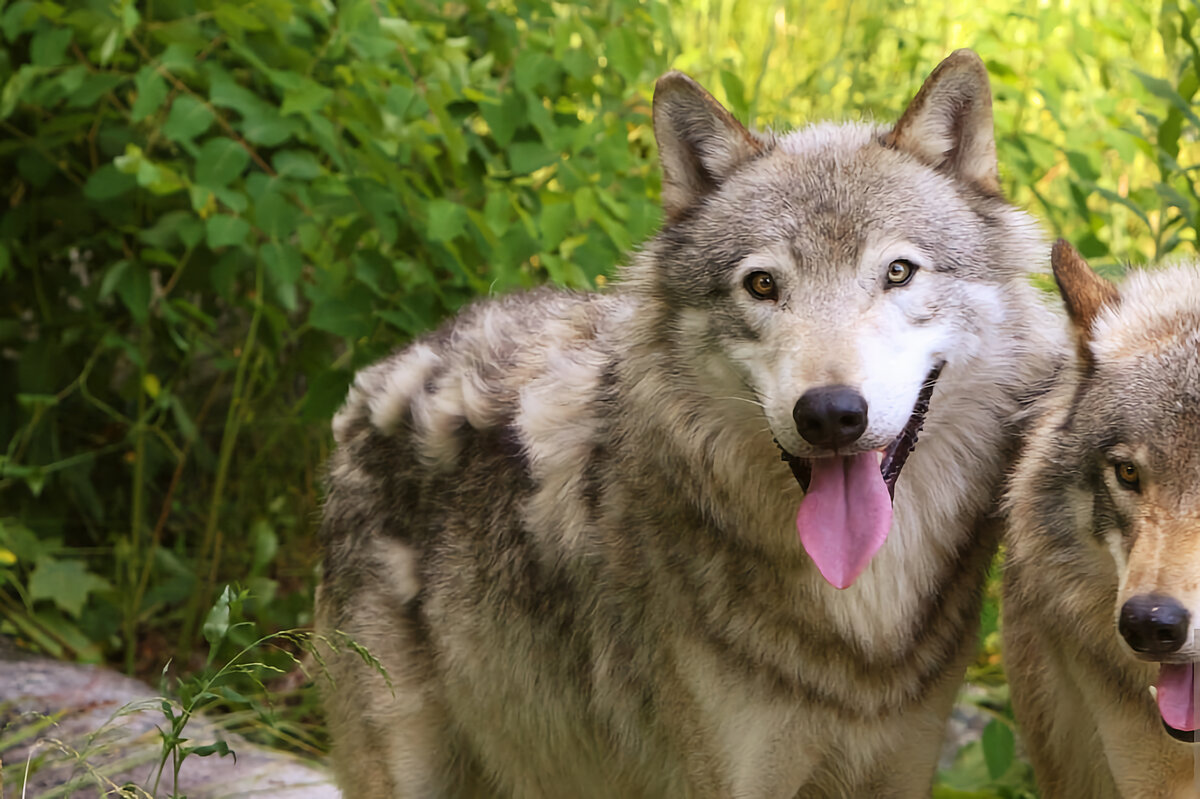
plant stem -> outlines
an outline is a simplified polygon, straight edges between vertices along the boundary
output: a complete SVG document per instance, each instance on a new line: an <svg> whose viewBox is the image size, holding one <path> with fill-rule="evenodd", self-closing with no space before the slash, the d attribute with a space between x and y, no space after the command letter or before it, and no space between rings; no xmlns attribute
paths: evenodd
<svg viewBox="0 0 1200 799"><path fill-rule="evenodd" d="M122 592L126 598L126 606L123 620L125 651L125 673L132 675L135 667L140 596L134 588L137 584L139 572L139 558L145 499L145 485L146 397L145 382L147 363L149 357L148 322L140 329L139 346L141 353L139 372L137 424L135 430L135 455L132 490L130 533L130 550L124 574L126 590Z"/></svg>
<svg viewBox="0 0 1200 799"><path fill-rule="evenodd" d="M179 647L185 661L190 654L198 618L210 604L220 564L223 534L219 524L219 515L241 421L244 413L244 396L248 367L256 342L257 330L262 317L263 265L259 259L255 275L254 311L248 333L238 362L223 434L200 554L200 564L209 564L203 589L193 594L184 622ZM198 573L205 572L202 566Z"/></svg>

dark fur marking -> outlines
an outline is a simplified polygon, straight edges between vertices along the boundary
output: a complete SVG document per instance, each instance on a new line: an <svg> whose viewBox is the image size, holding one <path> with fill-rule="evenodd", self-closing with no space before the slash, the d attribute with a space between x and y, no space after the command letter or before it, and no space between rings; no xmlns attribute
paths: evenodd
<svg viewBox="0 0 1200 799"><path fill-rule="evenodd" d="M601 503L604 493L604 485L602 477L606 470L606 465L610 456L607 447L602 444L597 444L590 452L583 470L581 492L591 520L598 518Z"/></svg>

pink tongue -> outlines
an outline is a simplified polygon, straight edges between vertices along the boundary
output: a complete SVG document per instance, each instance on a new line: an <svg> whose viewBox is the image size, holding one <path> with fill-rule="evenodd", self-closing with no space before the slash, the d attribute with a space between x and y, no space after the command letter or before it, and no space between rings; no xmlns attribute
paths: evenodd
<svg viewBox="0 0 1200 799"><path fill-rule="evenodd" d="M840 590L849 587L866 567L885 540L890 528L892 516L891 498L881 474L876 453L869 451L850 456L838 456L813 459L810 486L800 505L796 523L801 542L825 579Z"/></svg>
<svg viewBox="0 0 1200 799"><path fill-rule="evenodd" d="M1158 706L1163 719L1172 728L1183 731L1191 731L1196 729L1193 680L1194 664L1162 664L1156 688Z"/></svg>

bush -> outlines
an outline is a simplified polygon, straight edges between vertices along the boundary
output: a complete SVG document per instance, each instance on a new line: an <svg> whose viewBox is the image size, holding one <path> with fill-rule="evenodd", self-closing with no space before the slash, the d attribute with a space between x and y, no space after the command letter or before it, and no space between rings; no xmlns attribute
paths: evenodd
<svg viewBox="0 0 1200 799"><path fill-rule="evenodd" d="M0 607L5 625L52 653L97 660L120 651L133 669L145 629L172 636L165 647L186 655L221 582L232 575L250 586L262 622L274 629L306 622L314 552L310 541L328 425L354 370L424 330L474 296L551 280L580 289L600 283L623 252L656 228L658 182L645 88L666 65L671 47L664 6L656 0L617 0L577 5L528 0L434 4L410 0L322 0L87 2L84 6L17 0L1 14L0 182L7 200L0 218L0 383L16 389L0 397L0 508Z"/></svg>

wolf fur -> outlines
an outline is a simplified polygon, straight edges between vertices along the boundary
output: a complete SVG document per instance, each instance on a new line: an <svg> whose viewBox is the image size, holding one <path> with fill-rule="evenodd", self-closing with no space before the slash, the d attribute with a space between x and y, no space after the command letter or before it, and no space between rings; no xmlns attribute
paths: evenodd
<svg viewBox="0 0 1200 799"><path fill-rule="evenodd" d="M987 73L977 55L959 50L937 67L896 126L821 123L786 135L749 132L692 80L671 72L655 87L654 116L664 178L665 227L635 255L610 294L542 290L479 302L427 337L359 374L334 424L336 443L321 534L325 556L317 626L352 637L385 666L390 684L352 652L331 653L326 701L339 782L352 797L927 797L952 699L974 647L982 581L997 540L994 507L1025 399L1050 378L1066 328L1028 281L1046 253L1037 226L999 194ZM797 540L798 481L779 456L826 457L798 434L793 408L808 388L835 384L855 387L869 404L869 426L850 450L869 453L898 437L932 368L944 361L923 432L897 483L891 535L854 586L842 592L825 582ZM886 289L889 266L900 259L915 267L908 284ZM758 299L746 288L756 271L771 275L776 296Z"/></svg>
<svg viewBox="0 0 1200 799"><path fill-rule="evenodd" d="M1125 602L1140 596L1172 597L1200 619L1200 263L1132 273L1118 289L1098 276L1063 242L1054 248L1054 270L1080 341L1078 363L1040 404L1040 416L1013 476L1009 500L1010 536L1004 580L1003 631L1006 664L1014 706L1044 799L1197 799L1200 783L1193 773L1196 749L1169 736L1149 688L1157 682L1163 657L1134 653L1117 626ZM1200 659L1193 623L1185 645L1164 659L1178 663ZM1126 462L1137 466L1136 489L1120 482L1115 467Z"/></svg>

